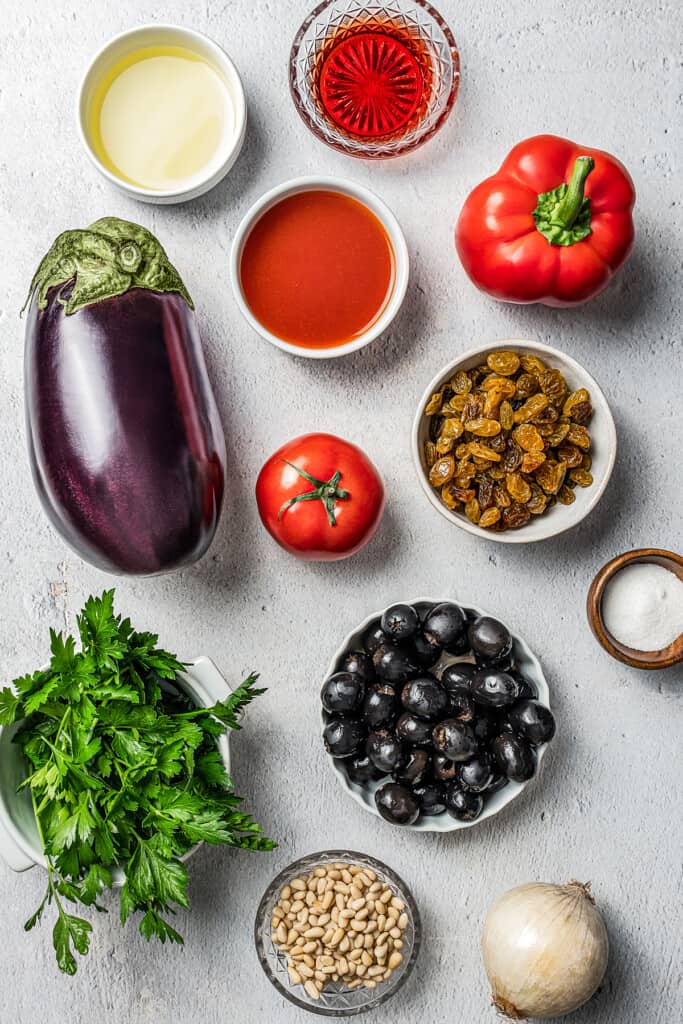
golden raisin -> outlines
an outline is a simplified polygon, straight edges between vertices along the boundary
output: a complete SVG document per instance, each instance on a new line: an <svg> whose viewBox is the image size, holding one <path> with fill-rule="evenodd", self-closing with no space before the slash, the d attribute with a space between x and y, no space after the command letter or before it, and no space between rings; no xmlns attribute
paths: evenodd
<svg viewBox="0 0 683 1024"><path fill-rule="evenodd" d="M499 433L501 429L500 423L495 420L482 417L465 421L465 429L476 436L487 437L492 437Z"/></svg>
<svg viewBox="0 0 683 1024"><path fill-rule="evenodd" d="M485 459L492 462L501 462L501 455L496 452L490 447L475 441L468 443L468 450L470 455L481 459Z"/></svg>
<svg viewBox="0 0 683 1024"><path fill-rule="evenodd" d="M460 437L464 431L464 427L461 421L457 418L449 418L445 420L441 430L441 436L444 437L456 439Z"/></svg>
<svg viewBox="0 0 683 1024"><path fill-rule="evenodd" d="M532 396L524 402L522 406L514 412L514 420L516 424L527 422L533 417L537 415L547 407L549 403L548 398L543 394L538 394Z"/></svg>
<svg viewBox="0 0 683 1024"><path fill-rule="evenodd" d="M521 366L525 373L534 375L538 377L546 368L545 363L539 358L531 354L523 354L520 358Z"/></svg>
<svg viewBox="0 0 683 1024"><path fill-rule="evenodd" d="M562 410L563 415L571 418L573 410L579 404L589 401L589 396L588 392L584 387L571 393L566 399L563 405Z"/></svg>
<svg viewBox="0 0 683 1024"><path fill-rule="evenodd" d="M544 440L536 427L528 424L522 424L513 430L512 435L517 445L525 451L528 452L544 450Z"/></svg>
<svg viewBox="0 0 683 1024"><path fill-rule="evenodd" d="M525 399L538 392L540 388L539 382L537 377L527 373L524 373L517 378L514 397L517 399Z"/></svg>
<svg viewBox="0 0 683 1024"><path fill-rule="evenodd" d="M510 507L504 510L502 514L502 520L505 526L511 528L518 528L527 524L530 518L530 513L527 507L523 504L517 503L513 503Z"/></svg>
<svg viewBox="0 0 683 1024"><path fill-rule="evenodd" d="M531 497L532 492L529 485L519 473L511 473L506 476L506 487L511 497L516 501L525 504Z"/></svg>
<svg viewBox="0 0 683 1024"><path fill-rule="evenodd" d="M590 448L590 435L585 427L574 423L572 423L567 434L567 440L571 443L586 451Z"/></svg>
<svg viewBox="0 0 683 1024"><path fill-rule="evenodd" d="M581 487L589 487L593 482L593 478L590 472L584 469L577 468L570 470L569 476L571 481L577 484Z"/></svg>
<svg viewBox="0 0 683 1024"><path fill-rule="evenodd" d="M442 434L436 442L436 449L439 455L444 455L449 453L453 448L455 444L455 439L451 437L447 437Z"/></svg>
<svg viewBox="0 0 683 1024"><path fill-rule="evenodd" d="M481 514L480 506L476 498L474 498L465 505L465 513L468 519L476 525L479 521Z"/></svg>
<svg viewBox="0 0 683 1024"><path fill-rule="evenodd" d="M563 405L567 391L567 387L565 379L562 373L556 369L546 369L540 373L538 377L541 388L543 392L554 405Z"/></svg>
<svg viewBox="0 0 683 1024"><path fill-rule="evenodd" d="M488 354L487 358L487 364L491 370L498 374L505 376L510 376L518 371L520 364L520 358L515 352L507 351L499 351Z"/></svg>
<svg viewBox="0 0 683 1024"><path fill-rule="evenodd" d="M428 468L431 468L437 458L437 452L435 444L431 441L427 441L424 446L424 450L425 462Z"/></svg>
<svg viewBox="0 0 683 1024"><path fill-rule="evenodd" d="M556 454L559 459L565 462L569 468L576 468L581 466L583 458L583 453L577 446L566 443L557 448Z"/></svg>
<svg viewBox="0 0 683 1024"><path fill-rule="evenodd" d="M425 415L430 416L440 411L443 399L443 392L434 393L431 397L425 408Z"/></svg>
<svg viewBox="0 0 683 1024"><path fill-rule="evenodd" d="M487 528L498 522L501 517L501 513L499 509L495 507L490 507L483 512L478 525L483 528Z"/></svg>
<svg viewBox="0 0 683 1024"><path fill-rule="evenodd" d="M509 507L512 502L507 490L501 485L497 484L494 488L493 496L496 506L501 509Z"/></svg>
<svg viewBox="0 0 683 1024"><path fill-rule="evenodd" d="M547 494L557 494L564 481L566 470L566 464L562 462L558 462L553 459L547 459L535 472L535 478L538 483Z"/></svg>
<svg viewBox="0 0 683 1024"><path fill-rule="evenodd" d="M556 447L564 441L569 431L569 423L560 422L552 427L550 433L546 436L546 440L548 447Z"/></svg>
<svg viewBox="0 0 683 1024"><path fill-rule="evenodd" d="M430 469L429 476L430 483L435 487L439 487L451 480L455 471L455 459L451 456L446 456L436 461Z"/></svg>
<svg viewBox="0 0 683 1024"><path fill-rule="evenodd" d="M499 414L499 419L502 429L506 431L511 430L514 424L514 411L512 405L508 400L504 400L500 405Z"/></svg>
<svg viewBox="0 0 683 1024"><path fill-rule="evenodd" d="M453 389L457 394L462 395L468 394L472 389L472 382L468 374L464 371L458 371L453 378L451 382Z"/></svg>
<svg viewBox="0 0 683 1024"><path fill-rule="evenodd" d="M548 498L541 489L534 485L530 485L532 490L532 495L526 506L530 513L534 515L540 515L544 513L548 505Z"/></svg>
<svg viewBox="0 0 683 1024"><path fill-rule="evenodd" d="M558 502L564 505L571 505L575 500L575 494L567 485L563 485L558 492L557 496Z"/></svg>
<svg viewBox="0 0 683 1024"><path fill-rule="evenodd" d="M521 466L521 471L524 473L531 473L541 465L546 459L546 454L542 451L537 451L535 452L525 453L522 459Z"/></svg>

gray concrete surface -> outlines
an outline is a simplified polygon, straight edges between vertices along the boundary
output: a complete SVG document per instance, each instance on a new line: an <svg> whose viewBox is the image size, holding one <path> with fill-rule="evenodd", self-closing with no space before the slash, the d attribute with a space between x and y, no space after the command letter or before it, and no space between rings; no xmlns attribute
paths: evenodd
<svg viewBox="0 0 683 1024"><path fill-rule="evenodd" d="M462 49L463 81L454 115L439 136L413 157L380 165L354 162L321 146L298 119L287 91L287 49L311 2L240 2L4 0L0 58L0 230L4 258L0 322L0 380L3 414L0 589L2 682L39 664L46 654L48 627L68 627L85 596L113 582L65 549L38 507L26 463L22 405L22 327L17 314L38 259L58 232L110 213L137 220L157 232L181 270L197 303L206 352L230 446L230 478L224 519L210 555L190 571L159 579L116 581L119 607L185 657L207 652L234 682L255 666L270 689L233 745L236 781L261 822L282 844L271 856L203 850L192 863L192 911L178 915L185 950L148 947L131 926L122 932L114 915L97 917L92 954L72 981L55 970L48 928L24 936L22 925L43 891L40 870L18 877L0 865L0 1024L157 1024L303 1021L305 1014L282 1001L260 971L251 938L255 908L271 876L293 858L316 849L346 844L388 860L412 886L424 916L424 947L414 979L377 1017L401 1024L494 1021L477 945L484 913L497 893L526 880L590 879L612 935L612 962L600 995L572 1019L578 1024L672 1024L681 1019L680 672L642 674L612 662L588 633L583 605L591 576L608 557L638 545L681 548L681 27L681 7L672 1L440 3ZM418 592L470 600L500 615L527 637L546 667L561 729L537 782L505 814L467 832L440 838L399 832L367 815L339 791L319 741L317 693L324 668L341 637L371 609ZM437 368L477 340L534 337L568 351L597 377L612 404L621 443L614 478L597 511L571 534L530 548L490 545L450 527L427 503L415 480L407 443L414 404ZM330 364L288 358L257 338L240 318L227 283L231 234L247 206L270 185L312 171L345 175L376 188L406 229L413 275L404 307L389 333L365 352ZM127 27L157 19L195 26L220 40L244 75L250 114L247 144L230 177L211 194L185 207L158 209L135 204L111 189L87 163L73 128L74 95L85 61L109 36ZM495 304L471 287L453 254L452 227L467 190L496 167L515 141L546 129L613 151L629 166L638 188L636 249L628 266L607 293L581 310L560 311ZM319 427L363 443L387 477L387 515L372 546L345 565L301 565L279 550L260 526L251 490L263 459L286 438Z"/></svg>

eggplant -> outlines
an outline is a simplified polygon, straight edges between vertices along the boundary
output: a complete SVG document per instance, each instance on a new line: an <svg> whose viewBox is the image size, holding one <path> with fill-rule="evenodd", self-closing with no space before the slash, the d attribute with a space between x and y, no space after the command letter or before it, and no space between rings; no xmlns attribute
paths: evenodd
<svg viewBox="0 0 683 1024"><path fill-rule="evenodd" d="M143 227L115 218L102 218L86 229L61 233L41 263L30 287L25 342L25 402L29 455L34 482L45 512L60 535L84 560L110 573L148 575L166 572L196 562L210 547L220 516L225 481L225 438L204 361L192 300L158 240Z"/></svg>

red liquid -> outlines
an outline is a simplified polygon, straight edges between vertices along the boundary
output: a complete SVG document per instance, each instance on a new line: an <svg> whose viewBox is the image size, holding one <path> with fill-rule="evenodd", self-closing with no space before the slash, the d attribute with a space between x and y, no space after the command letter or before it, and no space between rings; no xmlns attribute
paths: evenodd
<svg viewBox="0 0 683 1024"><path fill-rule="evenodd" d="M423 70L427 67L417 41L406 29L391 22L384 24L375 20L370 24L359 23L357 29L346 27L328 42L326 54L319 65L318 92L323 109L330 120L348 133L365 138L377 138L403 132L418 121L429 94L429 86Z"/></svg>
<svg viewBox="0 0 683 1024"><path fill-rule="evenodd" d="M394 251L383 225L371 210L353 198L337 192L315 189L285 197L264 213L254 226L245 242L240 263L240 279L245 298L254 316L274 335L292 344L312 348L335 347L357 338L374 323L384 310L393 290L395 271Z"/></svg>

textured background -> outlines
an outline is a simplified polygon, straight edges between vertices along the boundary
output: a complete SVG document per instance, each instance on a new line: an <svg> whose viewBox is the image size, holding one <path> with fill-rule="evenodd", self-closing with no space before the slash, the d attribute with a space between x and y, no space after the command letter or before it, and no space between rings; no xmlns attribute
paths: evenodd
<svg viewBox="0 0 683 1024"><path fill-rule="evenodd" d="M22 326L16 315L37 262L57 233L109 213L137 220L158 233L194 297L231 455L228 499L218 538L205 561L188 571L160 579L116 581L119 607L185 657L209 653L233 682L256 666L270 689L233 745L236 779L258 818L281 845L272 856L203 850L192 863L192 912L179 915L185 950L148 947L131 926L122 932L114 916L98 918L92 953L73 981L57 975L47 928L25 937L20 926L38 902L44 881L39 870L17 877L0 864L0 1022L149 1024L305 1019L265 981L252 946L252 923L259 897L273 874L292 859L312 850L346 844L388 860L411 885L424 917L424 948L413 982L377 1017L398 1022L493 1021L478 948L482 919L491 900L510 885L529 880L590 879L608 922L613 949L608 978L594 1002L574 1017L576 1024L671 1024L680 1018L680 708L681 672L643 674L612 662L594 641L585 622L584 599L592 575L609 557L635 546L681 547L680 402L681 374L681 7L672 0L601 3L511 0L504 4L440 2L462 50L463 80L453 116L439 135L412 157L379 165L351 161L318 144L298 119L287 91L288 45L312 0L207 2L4 0L0 54L0 235L5 253L0 318L0 384L3 413L0 570L2 682L36 666L46 654L48 626L69 627L84 598L113 581L77 559L50 529L35 497L25 458L22 404ZM537 782L506 813L471 830L440 838L400 832L366 814L339 791L320 742L317 696L322 674L341 637L372 609L418 593L467 600L496 612L526 637L544 661L561 729ZM442 364L476 341L534 337L570 352L597 377L613 407L621 445L613 479L597 511L574 532L535 546L489 545L449 526L427 503L414 477L408 442L413 410L425 384ZM406 301L390 332L363 352L329 364L289 358L256 337L239 317L228 283L228 251L237 220L265 189L291 176L316 172L345 175L374 187L396 212L410 244L412 277ZM137 205L110 188L86 161L75 133L73 111L77 83L88 57L115 32L156 18L197 27L223 43L243 73L251 118L244 152L227 180L202 200L174 209ZM454 256L451 230L465 194L520 138L546 129L612 151L626 162L638 187L636 250L610 291L582 309L563 311L495 304L472 288ZM335 567L299 564L278 549L259 525L252 492L255 475L266 456L286 438L311 429L331 430L365 445L387 478L388 512L371 548Z"/></svg>

